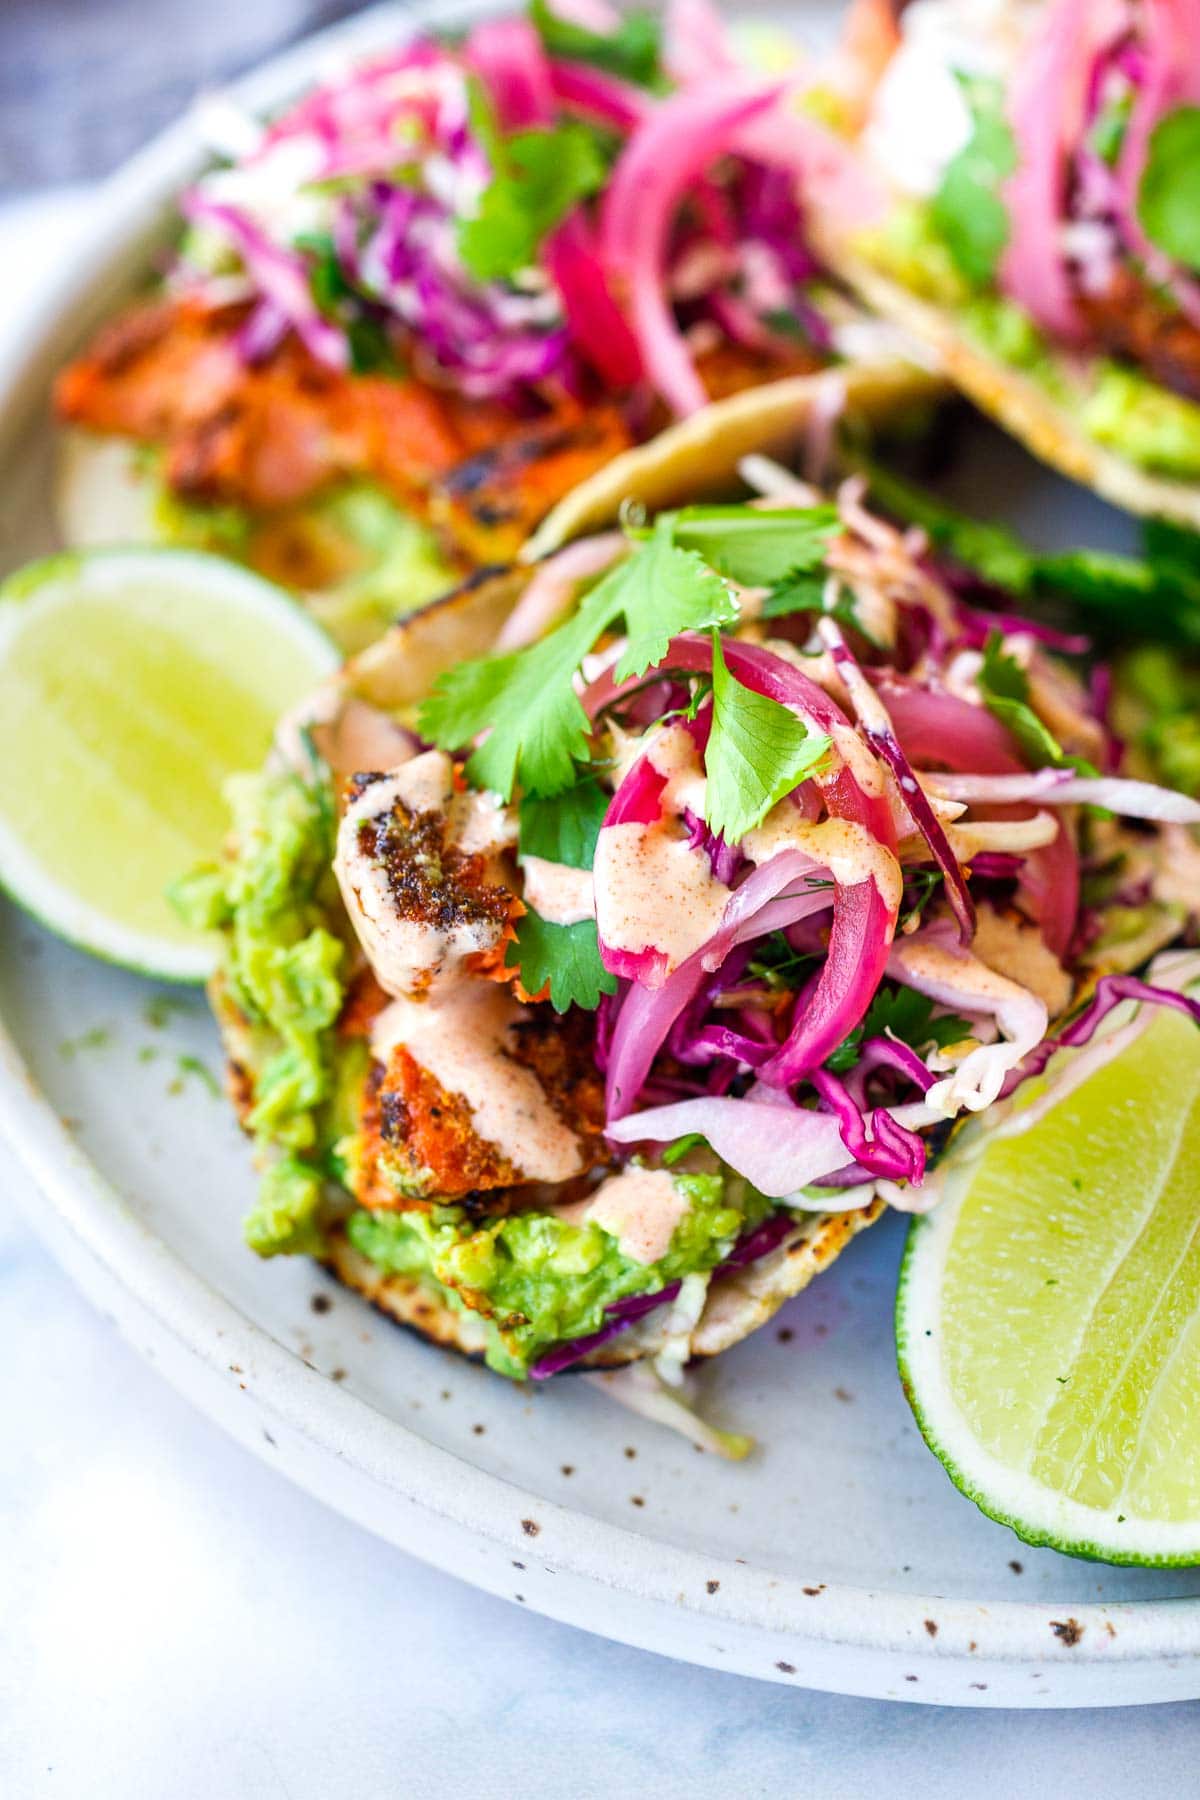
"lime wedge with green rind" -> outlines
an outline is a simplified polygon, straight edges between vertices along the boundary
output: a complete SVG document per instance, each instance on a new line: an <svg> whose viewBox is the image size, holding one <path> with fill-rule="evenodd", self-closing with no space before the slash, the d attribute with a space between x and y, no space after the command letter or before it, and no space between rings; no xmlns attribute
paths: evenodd
<svg viewBox="0 0 1200 1800"><path fill-rule="evenodd" d="M0 885L48 928L94 954L163 979L201 981L213 967L215 942L186 928L165 899L166 885L198 861L216 856L228 824L221 788L230 774L262 764L277 716L338 667L338 652L329 637L281 590L219 557L168 549L112 549L53 557L29 566L0 587Z"/></svg>
<svg viewBox="0 0 1200 1800"><path fill-rule="evenodd" d="M944 1198L911 1227L896 1305L900 1375L926 1440L962 1492L1028 1542L1123 1564L1200 1563L1200 1029L1179 1011L1145 1006L1112 1015L1105 1043L1059 1055L1045 1078L1006 1112L965 1130L940 1177ZM1171 986L1200 977L1200 958L1175 958Z"/></svg>

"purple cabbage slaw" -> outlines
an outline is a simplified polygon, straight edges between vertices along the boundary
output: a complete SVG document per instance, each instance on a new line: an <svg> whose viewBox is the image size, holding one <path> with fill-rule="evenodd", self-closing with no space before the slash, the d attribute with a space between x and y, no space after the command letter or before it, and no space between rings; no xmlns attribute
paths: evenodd
<svg viewBox="0 0 1200 1800"><path fill-rule="evenodd" d="M875 878L839 874L788 842L785 820L760 862L712 833L694 802L679 800L646 745L627 765L602 826L595 872L599 949L619 988L602 1002L597 1062L605 1074L609 1140L627 1149L698 1131L728 1163L771 1197L874 1180L920 1185L926 1161L925 1131L1009 1087L1049 1023L1049 1005L1011 980L992 1001L979 980L1006 966L975 957L975 895L989 904L988 923L1039 936L1060 977L1087 978L1071 946L1086 943L1090 911L1082 902L1076 807L1103 806L1124 817L1178 825L1200 819L1197 803L1148 783L1061 767L1029 767L1034 754L968 683L997 627L994 615L978 616L924 561L925 545L865 515L852 482L839 502L861 573L863 544L879 548L897 599L893 647L868 639L855 651L828 613L815 626L830 672L818 687L790 650L728 637L723 655L738 683L788 707L844 748L852 734L860 747L793 791L800 845L827 818L841 819L895 857L904 837L903 899L885 903ZM673 833L729 892L717 926L699 947L673 964L651 937L639 949L607 930L608 891L619 863L606 860L605 832L621 828ZM1115 765L1104 684L1081 679L1047 656L1079 654L1079 640L1042 637L1016 618L1001 650L1065 732L1105 766ZM939 1063L932 1032L923 1052L885 1030L858 1031L884 977L929 999L924 1017L967 1013L966 1047ZM647 676L617 684L609 670L585 685L580 696L589 718L648 728L633 709L649 691ZM672 694L671 714L683 711L680 682L712 667L708 642L685 635L673 641L649 681ZM948 973L931 983L888 948L904 914L906 944L950 957ZM798 973L776 992L760 969L759 945L779 933ZM704 697L686 728L702 773L712 711ZM823 985L839 1029L813 1031ZM964 849L948 822L977 808ZM911 632L909 614L926 614L938 630ZM972 1074L957 1088L950 1075L973 1057ZM782 1110L776 1131L763 1124L767 1103ZM829 1126L839 1129L842 1164L831 1151ZM958 927L947 938L947 905Z"/></svg>
<svg viewBox="0 0 1200 1800"><path fill-rule="evenodd" d="M183 212L223 253L214 267L195 240L179 271L180 282L217 293L234 258L255 297L254 326L241 340L245 355L263 356L283 332L294 331L315 358L341 370L351 365L351 324L360 315L385 328L419 373L474 397L516 402L556 385L574 393L596 377L619 391L644 380L680 415L706 401L685 332L697 323L753 350L794 357L795 342L778 336L775 320L787 317L822 355L831 351L829 330L807 293L819 269L804 243L799 187L809 162L829 161L833 139L789 105L790 85L747 76L729 53L702 70L668 55L677 83L663 95L547 53L531 23L520 17L482 22L458 46L426 38L365 63L320 87L275 122L241 161L202 178L183 199ZM498 154L472 106L472 82L484 92L501 133L553 129L566 119L597 122L618 139L617 156L597 203L577 203L543 238L533 268L512 281L477 279L459 254L459 227L477 214ZM666 42L693 30L699 11L722 43L723 27L699 0L667 9ZM324 236L336 264L341 296L316 298L313 241ZM741 138L746 120L757 121L752 142Z"/></svg>

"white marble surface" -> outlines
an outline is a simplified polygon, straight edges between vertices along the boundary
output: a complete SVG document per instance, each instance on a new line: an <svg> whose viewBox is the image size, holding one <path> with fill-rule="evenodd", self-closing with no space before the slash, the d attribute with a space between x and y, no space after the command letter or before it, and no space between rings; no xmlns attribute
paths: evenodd
<svg viewBox="0 0 1200 1800"><path fill-rule="evenodd" d="M800 1693L679 1666L577 1633L470 1590L364 1535L269 1472L186 1407L78 1297L37 1243L17 1204L37 1205L7 1160L0 1163L0 1794L94 1800L329 1800L519 1792L524 1800L569 1800L646 1790L661 1800L806 1795L1018 1796L1053 1790L1124 1796L1191 1792L1200 1744L1200 1713L1194 1705L1073 1714L963 1713ZM0 215L0 265L24 274L0 292L0 335L18 307L35 305L38 269L67 249L81 200L63 197Z"/></svg>

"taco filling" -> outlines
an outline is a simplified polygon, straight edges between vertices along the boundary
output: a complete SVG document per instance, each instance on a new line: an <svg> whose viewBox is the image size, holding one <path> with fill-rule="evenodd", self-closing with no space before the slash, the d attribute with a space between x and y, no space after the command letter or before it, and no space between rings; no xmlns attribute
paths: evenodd
<svg viewBox="0 0 1200 1800"><path fill-rule="evenodd" d="M798 72L767 76L738 61L718 21L693 4L656 19L597 8L587 30L535 0L528 15L483 22L463 37L426 36L338 75L266 124L213 108L208 121L221 162L181 197L182 236L162 289L109 323L57 383L60 418L92 435L139 447L136 469L155 534L239 556L284 585L323 596L327 618L345 645L356 649L393 617L397 590L414 606L442 589L452 573L509 559L555 502L624 449L723 398L860 353L872 329L822 271L806 244L801 189L823 156L844 163L835 141L798 108ZM110 530L111 508L77 499L78 475L64 505L68 537Z"/></svg>
<svg viewBox="0 0 1200 1800"><path fill-rule="evenodd" d="M969 340L1066 408L1086 438L1145 470L1190 483L1200 474L1200 70L1194 18L1182 0L1132 0L1111 6L1059 0L1043 4L976 4L974 0L916 0L883 34L892 50L870 102L861 143L894 192L886 217L864 220L855 248L874 267L956 320Z"/></svg>
<svg viewBox="0 0 1200 1800"><path fill-rule="evenodd" d="M965 584L918 527L898 528L866 509L861 476L827 499L760 459L761 502L683 508L570 547L530 573L495 652L445 669L414 714L370 705L390 661L407 659L419 620L386 640L282 730L271 767L235 783L228 855L182 887L189 916L224 933L227 953L212 994L230 1052L232 1092L264 1165L263 1193L246 1226L254 1250L316 1254L405 1321L519 1379L649 1358L668 1382L761 1322L886 1205L920 1211L936 1198L938 1154L955 1125L1035 1081L1059 1045L1090 1044L1103 1057L1110 1011L1128 997L1200 1014L1197 1004L1132 972L1182 933L1195 909L1195 800L1124 773L1089 643L1008 612L996 587Z"/></svg>

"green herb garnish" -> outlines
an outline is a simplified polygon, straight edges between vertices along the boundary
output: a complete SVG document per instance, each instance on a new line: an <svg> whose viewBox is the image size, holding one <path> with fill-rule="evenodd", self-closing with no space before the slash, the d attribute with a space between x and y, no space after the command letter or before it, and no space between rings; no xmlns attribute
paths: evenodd
<svg viewBox="0 0 1200 1800"><path fill-rule="evenodd" d="M480 281L510 280L535 263L541 243L577 202L596 192L603 184L607 168L592 132L580 122L568 121L552 129L532 129L492 143L492 180L481 196L477 213L458 225L458 251L469 272Z"/></svg>
<svg viewBox="0 0 1200 1800"><path fill-rule="evenodd" d="M788 708L741 685L727 670L718 632L713 632L713 721L706 754L706 824L732 845L761 823L770 808L815 771L830 748L829 736L810 732L801 719Z"/></svg>
<svg viewBox="0 0 1200 1800"><path fill-rule="evenodd" d="M606 971L600 958L595 921L588 919L566 926L547 922L530 909L517 921L515 942L509 944L505 966L519 969L522 984L528 994L538 994L548 986L551 1004L560 1014L573 1005L594 1011L602 994L616 992L616 978Z"/></svg>
<svg viewBox="0 0 1200 1800"><path fill-rule="evenodd" d="M519 810L519 853L522 858L531 856L579 869L591 869L598 835L610 798L594 777L586 776L570 788L551 797L528 795L521 800Z"/></svg>
<svg viewBox="0 0 1200 1800"><path fill-rule="evenodd" d="M1067 753L1029 703L1029 679L1014 657L1003 649L1003 636L998 630L988 636L978 679L978 685L986 707L1008 730L1026 761L1033 767L1069 767L1084 775L1094 776L1098 771L1086 760Z"/></svg>
<svg viewBox="0 0 1200 1800"><path fill-rule="evenodd" d="M919 1052L925 1052L931 1048L944 1049L971 1035L970 1021L953 1014L934 1016L934 1001L913 989L894 985L880 988L862 1022L827 1059L826 1067L835 1073L843 1073L853 1068L859 1059L863 1041L876 1036L890 1036Z"/></svg>
<svg viewBox="0 0 1200 1800"><path fill-rule="evenodd" d="M734 504L689 507L665 516L670 522L674 543L683 548L698 552L710 566L743 586L770 586L813 571L823 563L830 538L842 529L837 508L832 505L762 509Z"/></svg>
<svg viewBox="0 0 1200 1800"><path fill-rule="evenodd" d="M972 119L972 133L966 145L951 159L931 203L931 220L961 274L976 288L991 284L1009 233L1008 214L1000 193L1003 182L1017 168L1016 144L1004 114L1003 86L994 79L958 74L958 78Z"/></svg>
<svg viewBox="0 0 1200 1800"><path fill-rule="evenodd" d="M1200 270L1200 106L1182 106L1160 118L1151 135L1145 165L1138 188L1137 215L1146 235L1157 248L1189 269Z"/></svg>
<svg viewBox="0 0 1200 1800"><path fill-rule="evenodd" d="M635 7L621 15L619 23L612 32L598 32L559 16L545 0L531 0L529 16L547 52L552 56L588 63L642 86L657 88L663 85L661 65L661 22L655 13Z"/></svg>
<svg viewBox="0 0 1200 1800"><path fill-rule="evenodd" d="M587 758L589 722L571 683L582 661L597 641L623 616L630 641L615 671L618 679L640 674L664 656L673 634L732 622L737 615L734 601L722 580L697 556L672 544L669 520L663 519L644 543L597 584L572 616L540 642L526 650L466 663L442 676L420 712L422 734L444 749L458 749L485 730L490 734L466 765L472 781L510 800L518 781L527 794L553 795L575 783L577 762Z"/></svg>

